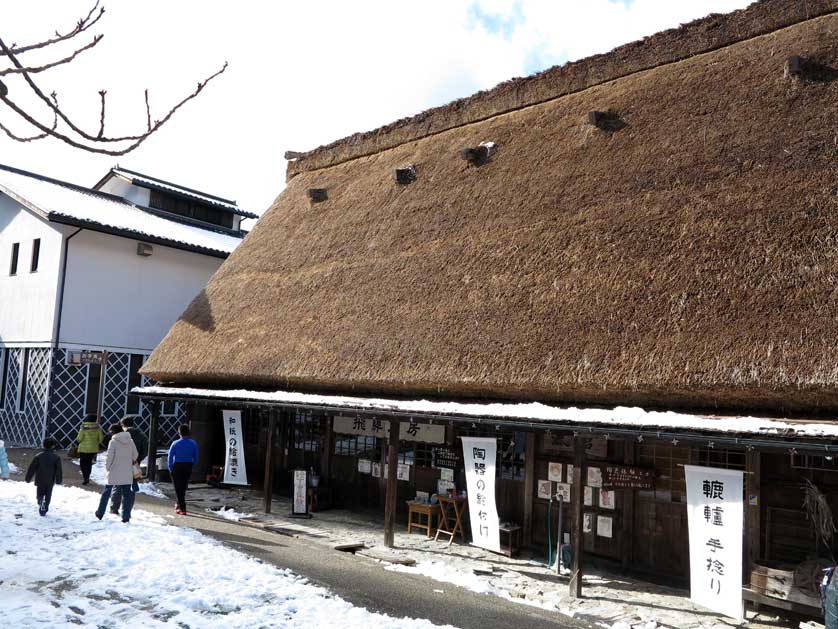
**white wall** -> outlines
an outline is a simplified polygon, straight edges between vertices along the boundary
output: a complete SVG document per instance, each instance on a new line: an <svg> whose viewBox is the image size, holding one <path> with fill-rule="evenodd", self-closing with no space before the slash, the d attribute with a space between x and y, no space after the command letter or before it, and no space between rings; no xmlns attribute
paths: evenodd
<svg viewBox="0 0 838 629"><path fill-rule="evenodd" d="M86 230L70 240L67 257L67 272L59 342L62 347L91 347L133 352L150 351L155 347L191 301L204 287L223 260L153 244L153 254L149 257L137 256L137 241Z"/></svg>
<svg viewBox="0 0 838 629"><path fill-rule="evenodd" d="M100 191L121 197L138 205L145 207L149 207L150 201L150 193L149 189L136 186L116 176L109 179L103 186L99 188Z"/></svg>
<svg viewBox="0 0 838 629"><path fill-rule="evenodd" d="M62 230L35 215L4 194L0 193L0 345L48 345L52 339L62 246ZM38 272L30 272L33 241L36 237L41 239ZM17 274L9 276L12 246L16 242L20 243Z"/></svg>

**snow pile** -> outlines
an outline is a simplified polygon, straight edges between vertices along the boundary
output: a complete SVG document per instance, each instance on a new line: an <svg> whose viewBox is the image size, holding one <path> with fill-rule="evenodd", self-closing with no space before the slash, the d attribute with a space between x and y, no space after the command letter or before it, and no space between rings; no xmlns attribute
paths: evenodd
<svg viewBox="0 0 838 629"><path fill-rule="evenodd" d="M71 627L75 625L190 628L276 627L299 628L339 626L344 629L373 627L398 628L433 627L427 620L397 619L354 606L286 570L280 570L250 558L192 530L166 525L164 520L141 510L135 510L130 525L110 517L100 522L92 515L98 503L96 495L78 488L56 487L49 514L44 519L37 514L33 486L13 481L0 484L0 554L2 558L0 565L0 603L4 627Z"/></svg>
<svg viewBox="0 0 838 629"><path fill-rule="evenodd" d="M213 509L207 509L207 511L215 514L222 518L236 522L240 520L255 517L251 514L238 512L233 508L224 506L224 507Z"/></svg>
<svg viewBox="0 0 838 629"><path fill-rule="evenodd" d="M309 405L360 410L377 410L443 416L459 416L541 421L588 426L621 426L650 430L662 429L697 430L722 433L822 437L838 437L838 424L795 422L748 416L714 416L679 413L668 411L650 411L637 407L616 407L612 409L556 407L538 403L474 403L440 402L424 400L399 400L322 395L282 391L269 392L242 390L222 390L150 386L131 389L133 394L168 395L183 399L221 399Z"/></svg>
<svg viewBox="0 0 838 629"><path fill-rule="evenodd" d="M13 463L9 462L9 468L10 474L16 474L20 473L20 471L18 467Z"/></svg>

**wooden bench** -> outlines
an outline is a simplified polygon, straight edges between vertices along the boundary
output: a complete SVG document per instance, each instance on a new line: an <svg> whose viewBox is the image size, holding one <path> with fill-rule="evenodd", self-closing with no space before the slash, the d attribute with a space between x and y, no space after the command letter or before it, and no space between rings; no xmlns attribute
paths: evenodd
<svg viewBox="0 0 838 629"><path fill-rule="evenodd" d="M439 506L435 504L422 503L413 501L407 501L408 509L408 533L411 533L413 527L426 531L428 539L432 536L432 532L437 528L434 525L434 518L437 518L437 523L440 513ZM418 515L418 520L414 520L414 515ZM426 520L422 521L423 515Z"/></svg>

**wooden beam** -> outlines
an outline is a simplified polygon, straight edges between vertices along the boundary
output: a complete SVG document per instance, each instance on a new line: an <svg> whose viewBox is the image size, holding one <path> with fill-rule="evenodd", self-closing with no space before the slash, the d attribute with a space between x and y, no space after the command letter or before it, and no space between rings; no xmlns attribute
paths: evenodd
<svg viewBox="0 0 838 629"><path fill-rule="evenodd" d="M330 477L332 457L334 446L332 426L332 417L328 416L321 419L321 451L320 474L324 485L328 486Z"/></svg>
<svg viewBox="0 0 838 629"><path fill-rule="evenodd" d="M747 583L754 565L761 557L760 541L761 537L761 453L756 450L751 450L746 453L746 470L751 473L745 474L746 492L745 514L746 520L746 534L745 539L747 564L743 577ZM756 504L751 504L754 498Z"/></svg>
<svg viewBox="0 0 838 629"><path fill-rule="evenodd" d="M265 450L265 460L264 483L264 512L267 514L271 513L272 498L273 492L273 467L274 435L276 428L276 417L277 413L276 409L270 409L269 414L269 420Z"/></svg>
<svg viewBox="0 0 838 629"><path fill-rule="evenodd" d="M152 407L148 445L147 476L150 482L156 482L157 442L157 438L159 419L160 403L157 399L151 402Z"/></svg>
<svg viewBox="0 0 838 629"><path fill-rule="evenodd" d="M584 439L577 436L574 440L574 450L575 454L574 461L572 496L573 512L573 518L571 531L572 557L571 577L569 587L569 595L574 598L581 598L582 594L583 561L584 543L584 486L586 475L585 463L586 443Z"/></svg>
<svg viewBox="0 0 838 629"><path fill-rule="evenodd" d="M532 541L532 521L534 497L535 479L535 438L536 436L534 432L527 432L526 437L525 464L524 493L523 534L523 545L526 547L531 545Z"/></svg>
<svg viewBox="0 0 838 629"><path fill-rule="evenodd" d="M632 564L633 558L634 524L634 510L636 495L636 490L632 489L623 489L622 532L622 566L624 570L629 570ZM635 452L636 443L633 440L627 439L624 442L624 464L631 466L636 463Z"/></svg>
<svg viewBox="0 0 838 629"><path fill-rule="evenodd" d="M399 421L392 419L390 423L387 460L388 468L385 501L385 546L392 548L394 545L394 532L397 486L397 458L399 427Z"/></svg>

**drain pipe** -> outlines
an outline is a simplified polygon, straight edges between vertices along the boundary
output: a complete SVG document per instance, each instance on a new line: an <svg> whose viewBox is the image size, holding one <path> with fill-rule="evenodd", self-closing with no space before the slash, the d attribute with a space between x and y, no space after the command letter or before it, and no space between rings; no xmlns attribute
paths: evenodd
<svg viewBox="0 0 838 629"><path fill-rule="evenodd" d="M69 242L72 238L83 230L83 228L79 228L64 240L64 245L61 275L61 280L59 290L53 346L54 349L57 349L60 342L61 323L63 310L63 303L65 288L67 264L69 249Z"/></svg>

